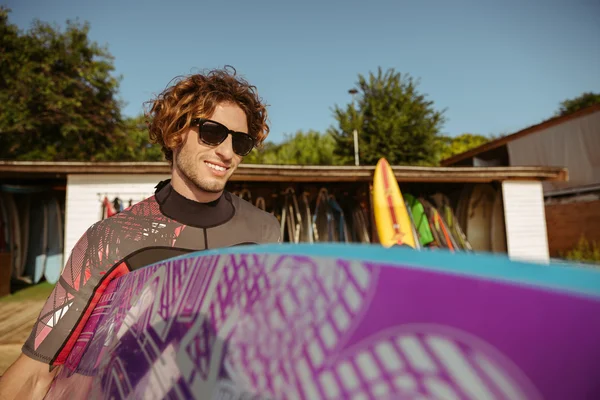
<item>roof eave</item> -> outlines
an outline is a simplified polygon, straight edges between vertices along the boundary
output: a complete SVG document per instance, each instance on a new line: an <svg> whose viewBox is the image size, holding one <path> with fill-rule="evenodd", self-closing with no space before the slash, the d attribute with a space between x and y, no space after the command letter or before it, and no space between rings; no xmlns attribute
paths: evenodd
<svg viewBox="0 0 600 400"><path fill-rule="evenodd" d="M524 129L510 135L505 136L484 144L472 149L443 160L439 164L443 166L451 166L459 162L505 145L509 142L530 134L549 128L556 125L600 111L600 104L596 104L591 106L567 115L555 117Z"/></svg>
<svg viewBox="0 0 600 400"><path fill-rule="evenodd" d="M508 180L542 180L565 181L569 178L566 168L554 167L435 167L393 166L392 168L398 181L403 182L486 182ZM372 182L375 166L322 166L241 164L232 177L231 181L267 182ZM77 162L26 162L0 161L0 176L27 177L42 177L64 178L71 174L154 174L165 175L170 174L170 165L165 162L105 162L99 163Z"/></svg>

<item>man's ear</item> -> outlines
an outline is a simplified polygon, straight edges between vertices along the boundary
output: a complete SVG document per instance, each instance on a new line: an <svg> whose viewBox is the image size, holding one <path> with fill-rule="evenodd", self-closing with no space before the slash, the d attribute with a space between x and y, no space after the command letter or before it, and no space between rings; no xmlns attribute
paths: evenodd
<svg viewBox="0 0 600 400"><path fill-rule="evenodd" d="M191 129L189 129L180 134L180 143L178 147L177 145L177 150L179 150L187 141L189 137ZM175 149L172 150L175 151Z"/></svg>
<svg viewBox="0 0 600 400"><path fill-rule="evenodd" d="M180 143L171 149L173 154L173 162L175 162L177 156L181 149L185 144L187 141L189 137L189 133L190 131L189 130L180 134Z"/></svg>

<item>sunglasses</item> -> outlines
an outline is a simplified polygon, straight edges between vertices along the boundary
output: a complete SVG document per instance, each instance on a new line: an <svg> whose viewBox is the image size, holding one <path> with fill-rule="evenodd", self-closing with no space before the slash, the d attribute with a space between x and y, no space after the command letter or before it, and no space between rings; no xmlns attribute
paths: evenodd
<svg viewBox="0 0 600 400"><path fill-rule="evenodd" d="M200 118L191 120L192 125L199 125L199 139L204 143L208 145L215 146L219 145L225 141L230 133L232 137L232 149L237 155L242 156L249 154L255 145L255 139L246 133L229 130L225 125L208 119Z"/></svg>

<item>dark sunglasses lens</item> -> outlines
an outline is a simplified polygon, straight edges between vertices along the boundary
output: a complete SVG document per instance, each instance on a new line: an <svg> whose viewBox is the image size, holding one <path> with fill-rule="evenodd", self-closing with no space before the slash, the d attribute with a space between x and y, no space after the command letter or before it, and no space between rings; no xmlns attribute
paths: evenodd
<svg viewBox="0 0 600 400"><path fill-rule="evenodd" d="M227 129L220 125L208 121L203 123L200 127L200 134L202 139L209 144L213 145L217 145L223 142L226 138L228 134Z"/></svg>
<svg viewBox="0 0 600 400"><path fill-rule="evenodd" d="M233 149L236 154L243 156L247 155L253 149L254 145L254 141L252 137L247 134L236 132L232 134Z"/></svg>

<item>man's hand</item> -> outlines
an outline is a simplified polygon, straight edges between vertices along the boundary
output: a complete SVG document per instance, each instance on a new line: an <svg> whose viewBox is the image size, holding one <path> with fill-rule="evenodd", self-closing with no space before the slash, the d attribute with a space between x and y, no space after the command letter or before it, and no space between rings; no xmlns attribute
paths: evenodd
<svg viewBox="0 0 600 400"><path fill-rule="evenodd" d="M61 368L55 368L51 373L49 370L49 365L33 359L21 353L19 358L13 363L0 379L0 400L25 399L43 399L50 387L54 378Z"/></svg>

